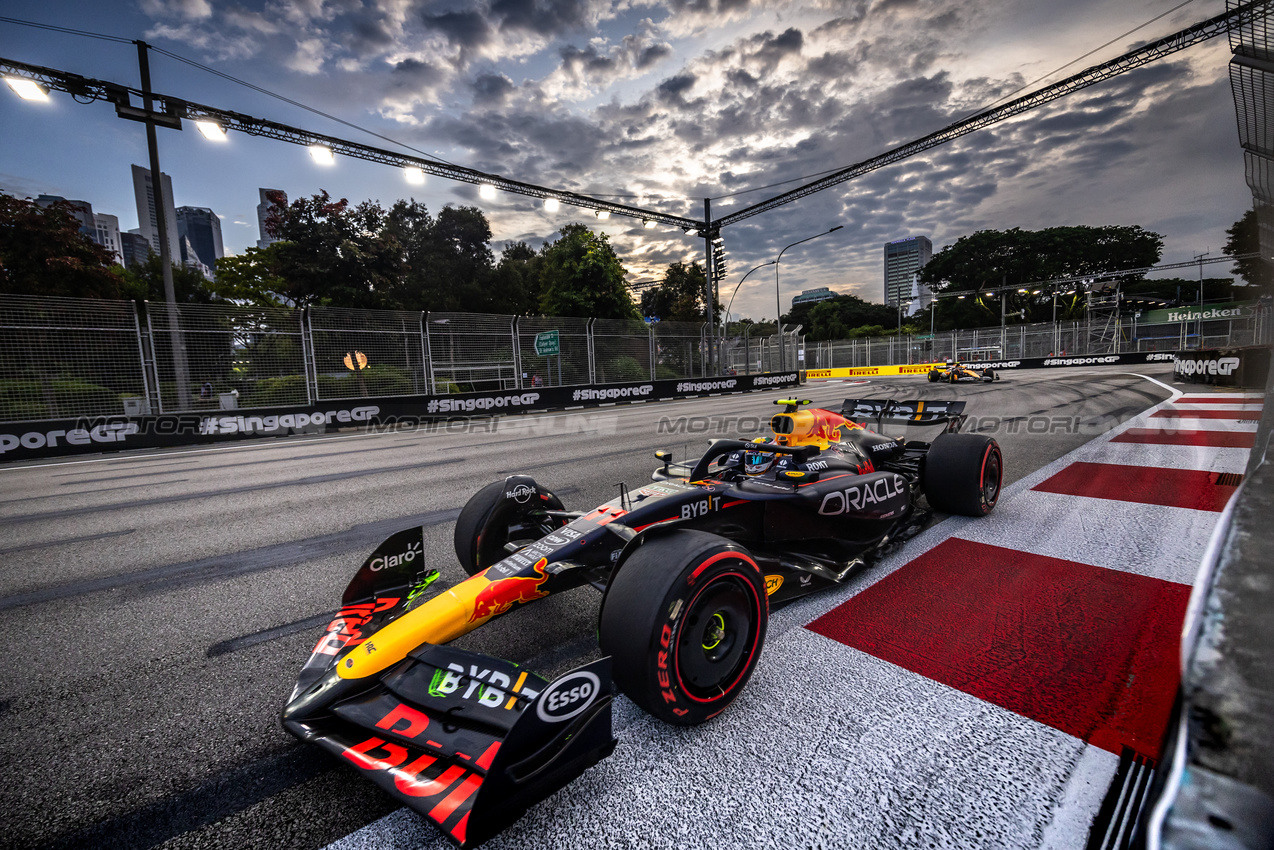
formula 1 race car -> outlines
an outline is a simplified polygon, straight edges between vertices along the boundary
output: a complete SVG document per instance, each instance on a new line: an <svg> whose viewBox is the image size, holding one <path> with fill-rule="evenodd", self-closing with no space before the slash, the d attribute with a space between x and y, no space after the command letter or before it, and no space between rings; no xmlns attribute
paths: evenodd
<svg viewBox="0 0 1274 850"><path fill-rule="evenodd" d="M472 846L492 836L614 750L610 708L615 688L649 713L673 725L701 724L725 710L747 683L762 652L770 609L844 581L888 546L917 533L934 511L984 517L995 507L1002 484L1002 456L995 439L958 433L965 419L963 401L847 400L839 412L803 407L810 402L790 399L772 419L769 441L717 440L695 462L676 463L662 450L650 483L631 490L621 485L618 497L589 511L567 511L557 496L528 476L514 475L481 488L462 509L454 530L455 553L470 578L442 591L434 586L439 573L424 564L422 529L405 530L387 539L362 565L306 663L281 717L286 730L350 763L390 794L431 820L459 846ZM445 645L516 607L584 584L603 593L597 631L601 657L550 681L513 663ZM932 443L878 434L886 426L942 426Z"/></svg>
<svg viewBox="0 0 1274 850"><path fill-rule="evenodd" d="M960 381L978 380L989 383L1002 378L993 369L989 368L979 370L962 364L957 361L947 360L943 366L932 368L927 375L929 382L946 381L952 383Z"/></svg>

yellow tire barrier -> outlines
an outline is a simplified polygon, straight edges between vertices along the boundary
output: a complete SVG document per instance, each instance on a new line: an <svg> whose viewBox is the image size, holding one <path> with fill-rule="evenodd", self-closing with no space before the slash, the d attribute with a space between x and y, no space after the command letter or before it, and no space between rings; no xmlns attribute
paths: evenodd
<svg viewBox="0 0 1274 850"><path fill-rule="evenodd" d="M845 368L807 370L806 374L807 380L885 376L916 375L926 375L932 368L944 366L943 362L936 363Z"/></svg>

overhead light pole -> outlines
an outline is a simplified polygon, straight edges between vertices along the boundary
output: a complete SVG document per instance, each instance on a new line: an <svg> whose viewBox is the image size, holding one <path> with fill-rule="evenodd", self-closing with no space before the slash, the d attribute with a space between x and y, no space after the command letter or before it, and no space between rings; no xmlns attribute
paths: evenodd
<svg viewBox="0 0 1274 850"><path fill-rule="evenodd" d="M779 265L782 256L788 249L842 229L844 225L837 225L824 232L799 240L788 245L783 248L774 262L775 268L776 302L776 330L779 340L779 353L780 371L786 367L785 349L781 318L781 298L779 284Z"/></svg>
<svg viewBox="0 0 1274 850"><path fill-rule="evenodd" d="M734 298L744 281L754 272L767 266L775 264L778 261L768 261L751 269L742 277L732 293L731 297L724 315L722 338L724 340L728 333L728 323Z"/></svg>

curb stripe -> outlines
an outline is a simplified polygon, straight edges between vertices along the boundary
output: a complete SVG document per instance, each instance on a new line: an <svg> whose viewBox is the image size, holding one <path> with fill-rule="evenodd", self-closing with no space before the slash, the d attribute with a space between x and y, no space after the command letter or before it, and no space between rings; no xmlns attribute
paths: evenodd
<svg viewBox="0 0 1274 850"><path fill-rule="evenodd" d="M1237 486L1228 482L1220 485L1217 473L1203 471L1083 462L1075 462L1032 489L1039 491L1086 497L1219 512L1223 509Z"/></svg>
<svg viewBox="0 0 1274 850"><path fill-rule="evenodd" d="M1205 447L1232 448L1253 448L1255 439L1255 431L1231 431L1195 430L1167 431L1132 428L1112 438L1110 442Z"/></svg>

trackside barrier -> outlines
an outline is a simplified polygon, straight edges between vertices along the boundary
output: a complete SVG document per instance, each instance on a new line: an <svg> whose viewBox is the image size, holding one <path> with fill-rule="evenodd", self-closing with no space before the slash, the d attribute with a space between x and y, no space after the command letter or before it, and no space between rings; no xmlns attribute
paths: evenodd
<svg viewBox="0 0 1274 850"><path fill-rule="evenodd" d="M823 369L812 369L806 371L806 379L815 380L858 377L914 375L925 375L933 368L945 365L940 362L920 364Z"/></svg>
<svg viewBox="0 0 1274 850"><path fill-rule="evenodd" d="M1269 579L1274 550L1274 456L1270 452L1274 423L1274 406L1266 404L1243 479L1221 516L1193 588L1182 639L1182 679L1174 714L1162 747L1165 757L1156 774L1140 826L1143 836L1137 845L1153 850L1202 846L1268 847L1274 831L1274 787L1269 768L1274 761L1274 586ZM1273 374L1264 386L1267 401L1274 393Z"/></svg>
<svg viewBox="0 0 1274 850"><path fill-rule="evenodd" d="M0 462L39 459L96 452L181 446L257 437L323 433L345 427L389 428L429 421L591 407L788 388L801 384L800 373L792 372L580 386L552 387L484 393L376 397L296 406L199 413L97 417L0 423Z"/></svg>
<svg viewBox="0 0 1274 850"><path fill-rule="evenodd" d="M997 371L1007 371L1104 365L1139 365L1149 363L1173 363L1178 356L1172 352L1144 352L1140 353L1033 358L980 361L960 361L963 365L977 369L989 368ZM807 370L806 375L809 380L861 377L925 375L933 368L944 366L943 362L917 364Z"/></svg>
<svg viewBox="0 0 1274 850"><path fill-rule="evenodd" d="M1271 362L1271 348L1267 345L1241 348L1198 350L1178 352L1174 366L1174 380L1181 381L1235 387L1264 388L1269 375Z"/></svg>

